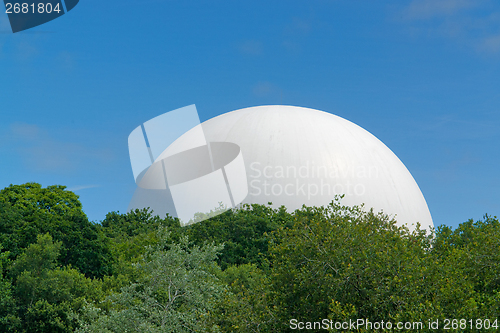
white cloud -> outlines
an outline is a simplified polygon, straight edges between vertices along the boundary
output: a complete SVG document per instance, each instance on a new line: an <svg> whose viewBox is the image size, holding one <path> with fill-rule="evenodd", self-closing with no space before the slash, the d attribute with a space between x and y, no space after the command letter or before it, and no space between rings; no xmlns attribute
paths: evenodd
<svg viewBox="0 0 500 333"><path fill-rule="evenodd" d="M488 53L499 53L500 49L500 34L498 35L485 37L482 41L478 46L479 49L484 51Z"/></svg>
<svg viewBox="0 0 500 333"><path fill-rule="evenodd" d="M58 62L64 70L70 71L74 69L75 65L75 59L74 55L66 51L64 51L59 53L58 58Z"/></svg>
<svg viewBox="0 0 500 333"><path fill-rule="evenodd" d="M288 51L292 53L299 53L302 49L302 45L307 38L310 34L312 30L311 20L307 20L302 18L294 17L284 28L284 35L285 37L281 45Z"/></svg>
<svg viewBox="0 0 500 333"><path fill-rule="evenodd" d="M15 123L10 126L11 136L16 139L30 140L34 140L38 138L41 134L41 130L37 125L22 123Z"/></svg>
<svg viewBox="0 0 500 333"><path fill-rule="evenodd" d="M468 0L413 0L410 4L404 11L406 18L411 19L426 19L431 18L437 16L447 16L455 14L461 10L470 8L481 2L477 0L476 1Z"/></svg>
<svg viewBox="0 0 500 333"><path fill-rule="evenodd" d="M278 96L281 94L282 90L275 85L269 82L265 81L264 82L260 82L256 84L253 88L253 92L257 97L261 97Z"/></svg>
<svg viewBox="0 0 500 333"><path fill-rule="evenodd" d="M429 120L427 123L416 124L420 134L427 134L436 137L444 137L448 139L489 140L497 138L500 134L498 131L500 125L494 117L480 121L479 120L463 119L456 115L452 114L442 115Z"/></svg>
<svg viewBox="0 0 500 333"><path fill-rule="evenodd" d="M95 188L102 186L100 185L80 185L78 186L73 186L66 189L66 190L74 192L86 189Z"/></svg>
<svg viewBox="0 0 500 333"><path fill-rule="evenodd" d="M289 24L285 27L285 31L287 34L296 35L306 35L310 33L311 31L311 24L309 20L301 19L303 18L294 17Z"/></svg>
<svg viewBox="0 0 500 333"><path fill-rule="evenodd" d="M256 56L264 54L263 53L263 46L261 42L256 40L247 40L239 45L238 48L241 53L248 55L252 55Z"/></svg>
<svg viewBox="0 0 500 333"><path fill-rule="evenodd" d="M31 60L39 54L39 50L38 49L34 44L34 43L26 41L22 41L17 44L17 49L18 57L22 60L27 61Z"/></svg>
<svg viewBox="0 0 500 333"><path fill-rule="evenodd" d="M0 141L5 148L9 148L18 154L26 167L30 170L41 171L74 173L82 171L87 168L93 168L108 162L114 157L110 150L101 148L94 148L66 140L55 139L53 135L39 126L25 123L16 123L11 125L8 131L2 136Z"/></svg>
<svg viewBox="0 0 500 333"><path fill-rule="evenodd" d="M422 36L430 38L443 38L451 40L463 47L473 49L480 53L491 54L496 54L500 53L500 7L498 3L486 0L413 0L409 5L399 11L396 16L402 20L402 24L406 25L409 33L413 36Z"/></svg>

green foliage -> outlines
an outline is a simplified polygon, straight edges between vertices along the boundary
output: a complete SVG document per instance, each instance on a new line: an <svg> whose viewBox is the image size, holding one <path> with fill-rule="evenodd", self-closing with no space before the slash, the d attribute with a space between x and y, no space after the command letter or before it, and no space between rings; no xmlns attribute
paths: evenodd
<svg viewBox="0 0 500 333"><path fill-rule="evenodd" d="M190 240L199 245L207 242L224 243L224 248L218 262L223 270L232 265L251 264L262 266L268 251L268 233L278 229L280 227L291 224L291 216L284 207L277 209L262 205L243 205L239 210L229 210L224 213L205 221L188 226L181 231L188 235Z"/></svg>
<svg viewBox="0 0 500 333"><path fill-rule="evenodd" d="M161 241L155 246L148 247L144 260L135 268L144 272L139 281L122 288L120 293L109 296L106 300L112 303L110 311L103 311L89 304L80 320L83 326L77 332L195 332L210 332L209 313L213 311L217 300L224 291L224 287L218 280L215 274L218 268L215 264L216 255L222 248L221 246L207 245L200 247L190 245L186 237L182 237L177 244L168 242L168 233L162 233L160 237Z"/></svg>
<svg viewBox="0 0 500 333"><path fill-rule="evenodd" d="M280 332L291 331L289 320L293 318L313 322L326 318L336 321L363 318L372 321L420 321L425 322L429 319L462 318L489 318L494 320L499 318L498 308L499 292L492 287L498 275L497 269L500 237L497 219L488 219L474 224L470 221L462 225L454 232L441 227L436 236L428 235L418 228L413 231L398 226L386 216L362 211L361 207L345 207L335 202L325 208L306 208L294 213L295 223L292 228L283 228L275 232L270 247L269 293L268 302L275 310L276 324L267 330Z"/></svg>
<svg viewBox="0 0 500 333"><path fill-rule="evenodd" d="M430 234L417 228L411 231L382 214L376 214L361 207L342 207L339 197L327 207L305 207L292 213L262 205L245 205L239 209L228 211L204 221L183 227L173 217L158 218L146 210L138 210L124 214L110 212L100 225L89 222L76 195L61 186L42 188L38 183L12 185L0 191L0 332L277 332L291 331L289 319L312 322L327 318L335 322L363 318L373 321L423 321L450 318L486 318L500 321L500 223L498 218L486 215L482 221L467 221L454 230L442 225ZM422 332L437 332L445 330L430 330L425 326Z"/></svg>
<svg viewBox="0 0 500 333"><path fill-rule="evenodd" d="M4 268L8 265L9 261L7 258L9 252L5 252L0 254L0 332L6 332L19 326L20 324L20 320L17 315L16 308L16 302L13 293L12 289L12 285L10 281L4 278Z"/></svg>
<svg viewBox="0 0 500 333"><path fill-rule="evenodd" d="M221 274L221 278L229 287L220 303L213 319L218 325L223 332L268 332L275 320L273 308L269 307L268 299L269 295L269 280L265 273L254 264L246 264L238 266L230 266Z"/></svg>
<svg viewBox="0 0 500 333"><path fill-rule="evenodd" d="M66 187L57 185L49 186L44 190L39 183L27 183L23 185L11 185L0 191L1 197L0 201L6 202L11 204L13 208L18 209L26 215L44 214L45 213L58 216L70 215L81 212L81 204L74 192L64 191Z"/></svg>
<svg viewBox="0 0 500 333"><path fill-rule="evenodd" d="M456 285L460 280L465 281L472 295L468 300L469 306L466 310L467 314L479 318L486 316L500 319L500 223L498 218L485 215L484 220L475 222L471 220L460 224L458 228L452 231L449 227L440 226L436 235L434 253L436 260L447 263L449 274L449 284ZM457 308L456 300L450 300L449 308Z"/></svg>
<svg viewBox="0 0 500 333"><path fill-rule="evenodd" d="M137 210L129 212L125 214L120 214L116 212L111 212L107 214L105 219L102 221L101 225L106 236L112 239L121 239L149 233L153 231L156 235L157 231L160 226L164 226L170 229L180 230L181 228L178 221L170 217L163 219L156 215L154 215L149 211L145 209L141 210Z"/></svg>
<svg viewBox="0 0 500 333"><path fill-rule="evenodd" d="M256 264L261 267L265 260L268 250L268 234L282 226L291 225L292 221L291 214L287 213L284 207L277 209L262 205L243 205L240 209L227 211L210 219L181 228L178 220L168 216L163 219L153 215L146 210L138 210L125 214L109 213L103 221L102 226L103 232L113 241L113 258L119 259L115 269L121 272L129 271L130 267L125 266L140 259L144 251L144 246L153 244L158 241L156 237L156 231L159 226L167 227L171 233L171 238L178 242L182 236L187 236L195 244L201 246L206 243L224 244L224 248L218 259L218 263L223 270L233 265L238 265L250 263Z"/></svg>
<svg viewBox="0 0 500 333"><path fill-rule="evenodd" d="M105 235L109 242L109 246L113 260L113 276L105 279L108 290L117 290L131 282L136 282L139 278L142 271L136 269L135 265L143 260L147 251L147 247L156 245L159 241L158 234L158 228L163 227L167 227L172 233L176 234L178 239L181 228L178 222L174 219L169 217L163 219L153 215L148 210L137 210L122 214L115 212L108 213L101 224L101 231Z"/></svg>
<svg viewBox="0 0 500 333"><path fill-rule="evenodd" d="M62 268L57 266L57 260L62 243L53 241L51 235L38 235L36 244L31 244L12 264L10 272L14 280L14 292L18 314L21 319L21 332L73 332L76 326L76 322L70 319L69 315L71 311L78 311L83 305L86 300L98 300L103 297L101 281L88 279L80 272L68 266Z"/></svg>
<svg viewBox="0 0 500 333"><path fill-rule="evenodd" d="M435 242L435 251L444 257L456 256L461 267L466 271L468 278L472 280L476 291L492 294L500 291L500 221L495 217L485 215L484 220L475 222L472 220L462 223L458 228L452 231L449 227L445 226L439 227Z"/></svg>
<svg viewBox="0 0 500 333"><path fill-rule="evenodd" d="M44 300L39 300L29 307L24 317L23 325L26 329L27 332L46 333L50 332L55 333L59 333L72 332L74 329L74 325L66 319L69 308L66 303L54 305Z"/></svg>
<svg viewBox="0 0 500 333"><path fill-rule="evenodd" d="M40 275L48 270L55 268L57 264L56 261L59 254L62 243L60 242L53 242L52 237L48 234L44 235L38 235L36 243L30 245L14 262L11 269L12 275L18 276L25 272L32 272L35 274Z"/></svg>
<svg viewBox="0 0 500 333"><path fill-rule="evenodd" d="M107 240L99 231L97 225L90 223L82 210L81 204L75 194L65 190L65 186L50 186L43 189L40 184L32 183L21 185L12 185L0 191L0 243L4 248L9 250L11 259L16 258L25 248L36 241L38 235L48 233L56 240L62 242L58 262L62 265L71 265L90 277L102 277L111 273L111 255L108 248Z"/></svg>

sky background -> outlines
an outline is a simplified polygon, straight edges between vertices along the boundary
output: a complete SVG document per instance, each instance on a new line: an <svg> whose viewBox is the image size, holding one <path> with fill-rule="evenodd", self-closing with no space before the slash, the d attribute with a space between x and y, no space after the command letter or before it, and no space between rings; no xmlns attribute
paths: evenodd
<svg viewBox="0 0 500 333"><path fill-rule="evenodd" d="M239 108L270 104L285 104L323 110L350 120L375 135L399 157L413 175L425 197L436 226L443 224L454 227L470 218L479 219L486 213L500 216L500 1L469 0L357 1L196 1L130 0L110 1L82 0L71 12L51 22L24 32L12 34L4 9L0 15L0 187L36 181L44 186L62 184L79 195L85 212L92 221L101 221L109 211L125 212L136 187L129 161L127 138L131 131L143 122L168 111L195 103L202 121Z"/></svg>

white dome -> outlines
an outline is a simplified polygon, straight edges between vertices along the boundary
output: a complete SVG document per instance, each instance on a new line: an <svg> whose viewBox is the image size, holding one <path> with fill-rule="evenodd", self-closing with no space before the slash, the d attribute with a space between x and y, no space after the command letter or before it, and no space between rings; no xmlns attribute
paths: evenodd
<svg viewBox="0 0 500 333"><path fill-rule="evenodd" d="M364 203L366 209L373 208L375 212L381 211L395 217L399 225L406 224L411 230L418 221L425 230L433 226L432 219L423 195L412 176L395 154L378 139L362 128L340 117L324 112L306 108L289 106L260 106L238 110L220 115L201 124L203 131L198 126L188 131L167 147L158 160L193 147L202 132L209 143L224 142L238 145L242 156L240 177L229 179L231 190L240 189L240 198L234 202L265 204L271 203L276 207L284 205L290 211L306 206L324 206L329 204L337 194L345 194L342 204L350 206ZM138 189L128 209L150 207L161 216L166 212L177 217L172 197L161 176L153 172L151 180L167 190L152 190L155 186L145 186L151 189ZM195 195L200 189L206 191L198 198L193 198L193 202L204 201L208 196L217 197L215 186L210 185L198 187L187 194ZM197 175L205 175L201 163L193 162L180 168L199 168ZM240 184L233 187L235 178Z"/></svg>
<svg viewBox="0 0 500 333"><path fill-rule="evenodd" d="M399 225L406 224L410 227L418 221L425 230L434 225L425 200L418 186L408 170L393 152L372 134L355 124L340 117L324 112L306 108L289 106L260 106L233 111L208 120L202 124L207 141L216 142L230 142L239 145L245 162L249 189L249 193L243 203L266 204L271 201L275 207L285 205L290 212L303 206L325 206L333 200L335 194L346 194L342 202L346 205L365 204L366 208L374 208L375 212L380 211L395 216Z"/></svg>

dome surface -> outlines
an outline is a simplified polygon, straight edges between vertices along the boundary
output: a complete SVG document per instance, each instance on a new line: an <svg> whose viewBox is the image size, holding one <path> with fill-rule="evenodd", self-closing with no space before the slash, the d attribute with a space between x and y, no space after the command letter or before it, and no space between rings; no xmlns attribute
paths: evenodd
<svg viewBox="0 0 500 333"><path fill-rule="evenodd" d="M425 200L418 186L408 170L393 152L372 134L351 122L329 113L302 107L272 105L253 107L233 111L210 119L198 126L183 134L165 149L157 161L195 147L201 132L211 147L213 157L215 147L221 143L232 143L242 158L240 176L231 176L230 169L226 170L226 184L239 199L234 202L265 204L271 203L276 207L284 205L290 212L304 206L324 206L329 204L336 195L345 194L341 204L350 206L364 204L366 209L373 208L375 212L381 211L395 217L399 225L405 224L412 230L418 221L426 230L434 226ZM147 185L147 189L139 187L128 209L150 207L159 215L168 214L178 216L172 197L175 193L165 186L164 178L153 172L152 185L159 183L159 187ZM194 188L186 193L187 197L202 193L199 197L191 199L196 203L217 196L216 186L208 185ZM194 161L176 169L202 168L202 164ZM206 175L204 171L199 171L198 175Z"/></svg>
<svg viewBox="0 0 500 333"><path fill-rule="evenodd" d="M201 124L208 142L230 142L239 145L245 162L249 193L243 202L263 204L270 202L277 207L284 205L290 212L303 206L321 206L329 204L336 194L346 194L341 203L347 205L364 204L368 209L373 207L375 212L381 211L396 217L399 225L406 224L411 228L418 221L425 230L434 225L425 200L417 184L405 166L392 151L373 135L357 125L340 117L324 112L307 108L288 106L261 106L242 109L220 115Z"/></svg>

